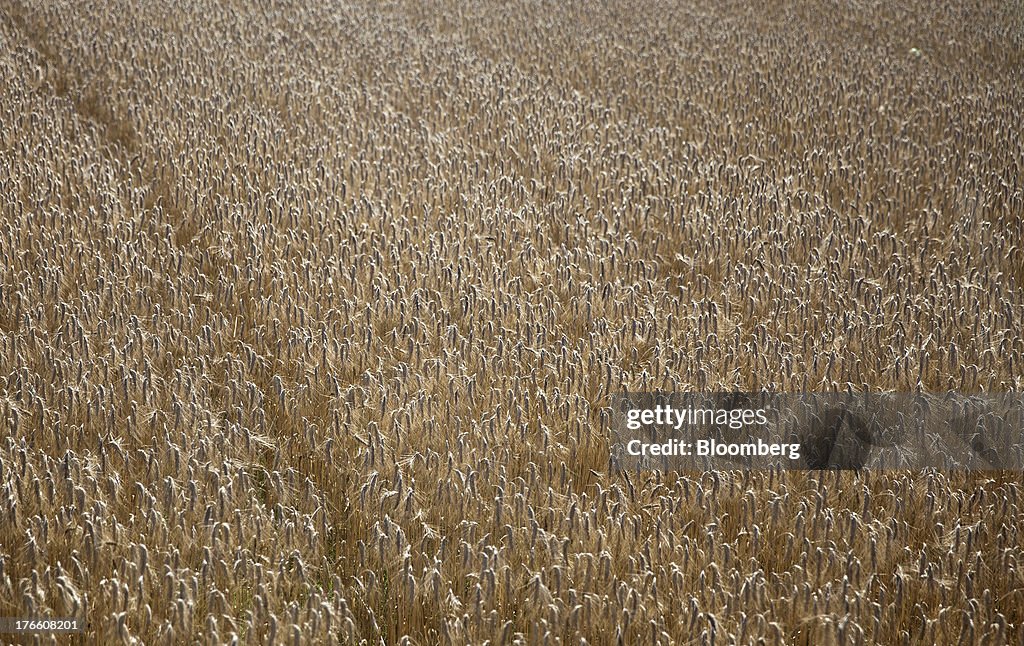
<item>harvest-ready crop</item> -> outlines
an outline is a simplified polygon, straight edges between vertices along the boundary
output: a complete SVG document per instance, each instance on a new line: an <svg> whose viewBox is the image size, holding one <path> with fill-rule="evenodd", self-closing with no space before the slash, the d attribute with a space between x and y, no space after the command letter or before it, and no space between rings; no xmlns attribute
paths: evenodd
<svg viewBox="0 0 1024 646"><path fill-rule="evenodd" d="M0 617L82 616L89 624L81 636L4 634L0 640L118 644L252 643L435 644L1020 643L1024 636L1024 495L1020 473L613 473L608 469L608 400L620 390L934 391L1004 392L1024 389L1024 76L1024 19L1019 2L574 2L6 0L0 3Z"/></svg>

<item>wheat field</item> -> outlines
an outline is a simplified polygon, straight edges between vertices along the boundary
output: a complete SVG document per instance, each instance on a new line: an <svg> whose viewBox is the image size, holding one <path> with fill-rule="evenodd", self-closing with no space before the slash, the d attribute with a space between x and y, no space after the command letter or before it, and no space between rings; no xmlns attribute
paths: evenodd
<svg viewBox="0 0 1024 646"><path fill-rule="evenodd" d="M1019 472L614 472L608 468L609 397L626 390L1021 392L1024 388L1024 9L1020 2L718 2L395 2L2 0L0 21L0 617L81 617L82 634L1 634L0 642L118 644L1010 644L1024 641L1024 483Z"/></svg>

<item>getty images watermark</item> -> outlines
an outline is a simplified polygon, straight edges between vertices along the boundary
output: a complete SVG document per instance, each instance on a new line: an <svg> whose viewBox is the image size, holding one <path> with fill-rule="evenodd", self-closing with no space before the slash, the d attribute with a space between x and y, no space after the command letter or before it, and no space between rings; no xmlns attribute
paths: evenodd
<svg viewBox="0 0 1024 646"><path fill-rule="evenodd" d="M1024 394L823 393L807 394L649 392L620 394L613 397L610 442L612 468L619 469L705 470L710 469L925 469L1024 470Z"/></svg>

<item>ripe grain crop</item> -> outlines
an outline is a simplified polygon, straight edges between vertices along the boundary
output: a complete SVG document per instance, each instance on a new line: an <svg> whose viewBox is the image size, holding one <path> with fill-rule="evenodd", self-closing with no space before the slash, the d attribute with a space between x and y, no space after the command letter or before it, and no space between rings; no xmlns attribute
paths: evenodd
<svg viewBox="0 0 1024 646"><path fill-rule="evenodd" d="M1024 494L1019 473L613 473L608 470L608 398L623 390L931 391L1010 392L1024 389L1023 17L1019 2L547 2L208 2L4 0L0 16L0 617L79 616L89 621L79 643L455 644L1020 643L1024 636Z"/></svg>

